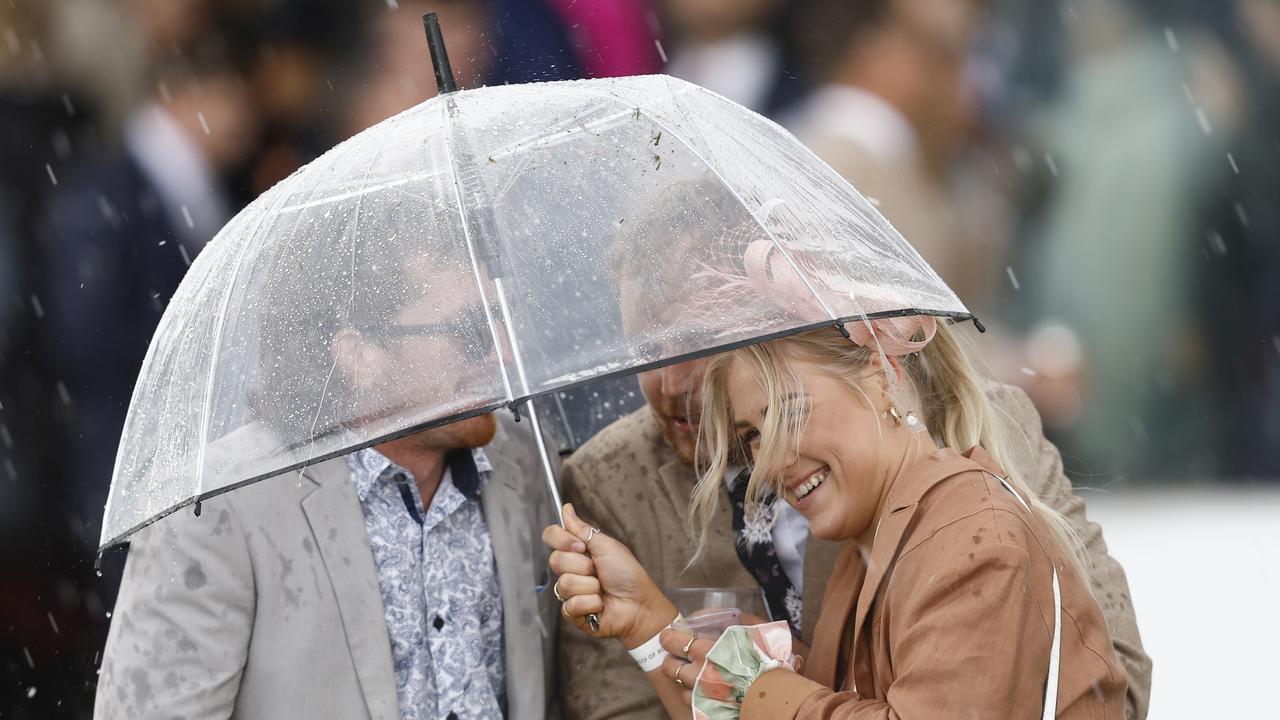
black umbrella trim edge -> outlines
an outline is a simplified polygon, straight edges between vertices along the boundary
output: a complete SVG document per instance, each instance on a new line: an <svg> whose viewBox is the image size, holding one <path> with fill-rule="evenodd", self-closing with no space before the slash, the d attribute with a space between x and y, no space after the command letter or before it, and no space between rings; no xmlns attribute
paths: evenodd
<svg viewBox="0 0 1280 720"><path fill-rule="evenodd" d="M183 501L132 527L99 546L98 556L117 545L123 543L136 532L190 505L197 505L216 496L274 477L297 471L376 445L437 427L495 411L505 407L515 409L538 398L619 377L631 375L727 352L740 348L827 327L839 326L847 323L919 315L929 315L950 320L953 324L972 320L980 330L986 331L973 314L965 312L925 310L910 308L905 309L842 317L836 320L825 320L652 362L638 366L606 373L583 380L521 396L513 400L500 402L460 412L420 424L336 451L330 452L287 467L215 489Z"/></svg>

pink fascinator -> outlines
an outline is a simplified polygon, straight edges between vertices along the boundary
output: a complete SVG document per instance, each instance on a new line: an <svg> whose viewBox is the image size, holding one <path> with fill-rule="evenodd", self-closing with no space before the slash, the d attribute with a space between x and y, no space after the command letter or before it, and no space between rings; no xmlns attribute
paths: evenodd
<svg viewBox="0 0 1280 720"><path fill-rule="evenodd" d="M772 240L750 238L749 232L759 238L759 230L753 227L730 230L723 238L724 255L739 255L736 263L729 257L718 258L715 267L705 263L695 277L699 279L701 302L692 302L692 308L706 310L708 304L723 305L748 296L767 298L779 306L792 308L798 317L821 315L863 318L844 323L844 327L851 341L861 346L878 349L887 355L902 356L920 351L934 338L938 321L933 315L907 314L873 318L879 312L901 312L905 302L883 287L872 287L843 278L839 287L834 286L835 272L824 272L824 260L805 250L793 250L785 255Z"/></svg>

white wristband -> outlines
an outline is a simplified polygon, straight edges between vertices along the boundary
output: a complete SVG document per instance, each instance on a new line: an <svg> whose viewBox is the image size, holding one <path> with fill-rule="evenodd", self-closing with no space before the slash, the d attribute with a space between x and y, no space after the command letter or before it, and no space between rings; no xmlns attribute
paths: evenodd
<svg viewBox="0 0 1280 720"><path fill-rule="evenodd" d="M660 667L668 654L667 650L662 647L660 640L661 631L641 645L628 651L631 656L644 672L648 673ZM676 618L672 620L664 630L668 628L675 623L683 619L682 614L677 614Z"/></svg>

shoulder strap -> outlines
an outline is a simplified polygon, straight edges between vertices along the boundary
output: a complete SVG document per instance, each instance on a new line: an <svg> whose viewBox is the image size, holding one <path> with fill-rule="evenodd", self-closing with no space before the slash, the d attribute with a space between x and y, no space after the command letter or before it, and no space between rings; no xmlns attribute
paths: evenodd
<svg viewBox="0 0 1280 720"><path fill-rule="evenodd" d="M1056 715L1058 684L1060 664L1061 628L1061 598L1058 574L1054 565L1052 576L1052 586L1054 602L1054 620L1053 637L1051 645L1042 716L1042 720L1052 720ZM1031 507L1005 478L997 477L1003 487L1015 497L1027 511L1031 513Z"/></svg>

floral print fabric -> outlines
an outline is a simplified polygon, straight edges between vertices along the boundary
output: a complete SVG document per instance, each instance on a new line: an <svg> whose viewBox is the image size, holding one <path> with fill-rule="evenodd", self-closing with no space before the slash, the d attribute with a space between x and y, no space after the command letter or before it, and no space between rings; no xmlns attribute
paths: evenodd
<svg viewBox="0 0 1280 720"><path fill-rule="evenodd" d="M505 679L501 598L490 536L478 497L493 471L481 449L452 451L446 458L446 472L427 509L411 474L370 447L347 456L369 535L385 611L401 717L407 720L486 720L504 717Z"/></svg>
<svg viewBox="0 0 1280 720"><path fill-rule="evenodd" d="M742 701L750 685L763 673L780 667L795 668L795 658L792 654L792 634L785 620L761 625L729 627L720 637L710 651L693 688L693 720L734 720L739 717Z"/></svg>

